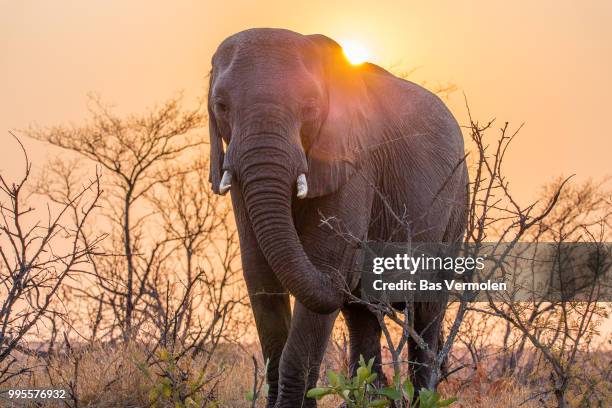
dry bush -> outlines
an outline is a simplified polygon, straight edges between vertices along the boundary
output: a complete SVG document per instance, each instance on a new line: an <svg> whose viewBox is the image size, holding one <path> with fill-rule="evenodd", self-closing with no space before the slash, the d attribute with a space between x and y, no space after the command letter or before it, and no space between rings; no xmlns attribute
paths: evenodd
<svg viewBox="0 0 612 408"><path fill-rule="evenodd" d="M102 170L103 203L88 231L103 230L109 234L102 244L104 251L89 257L90 268L84 278L70 286L70 296L79 303L77 309L88 308L88 313L81 317L78 331L90 341L115 341L121 336L125 342L139 335L170 349L176 343L188 348L203 351L205 344L240 335L242 329L235 308L243 305L243 296L237 275L240 268L238 241L229 202L211 192L206 171L208 167L200 130L207 119L198 105L193 109L184 108L180 98L171 99L139 115L120 116L96 97L90 100L91 120L79 126L60 126L28 129L27 135L60 147L97 166ZM74 160L67 163L61 158L50 163L39 185L39 191L55 202L63 200L83 173L84 164ZM90 237L86 233L81 239L86 242ZM74 326L80 321L75 317Z"/></svg>
<svg viewBox="0 0 612 408"><path fill-rule="evenodd" d="M97 99L92 99L91 121L80 126L63 126L29 129L26 134L72 151L71 161L61 157L49 163L34 190L55 206L70 202L66 211L80 221L74 244L80 274L62 286L52 306L61 305L70 312L63 316L49 313L50 333L38 332L36 340L45 350L29 350L28 360L13 347L6 352L16 368L25 360L48 366L48 379L69 390L71 406L87 406L100 390L100 404L112 406L112 398L128 401L132 398L144 403L139 393L129 393L129 388L167 386L183 405L192 396L211 392L225 369L218 371L213 360L218 348L234 342L249 330L250 316L241 311L245 304L243 285L239 277L239 246L230 206L227 199L214 195L209 187L206 157L198 130L206 119L199 109L184 109L179 99L172 99L142 115L119 116ZM71 198L88 172L89 163L95 165L102 175L98 178L100 206L91 206L92 219L84 220ZM97 252L81 250L94 245L98 245ZM99 363L98 371L109 365L104 372L96 372L95 361ZM101 231L107 233L103 241L97 238ZM184 391L195 382L195 391ZM20 336L12 342L23 345Z"/></svg>
<svg viewBox="0 0 612 408"><path fill-rule="evenodd" d="M28 349L28 339L38 343L42 332L48 341L42 346L52 348L56 333L57 322L67 318L68 312L61 303L63 291L69 280L78 278L87 267L89 258L95 253L102 237L96 234L87 242L83 242L84 226L98 202L101 194L99 175L78 185L53 209L49 206L43 209L34 207L37 198L30 195L28 191L31 181L31 164L21 142L17 139L23 151L25 160L25 169L23 178L13 182L0 175L0 384L27 373L29 369L17 360L16 353L36 353L40 351Z"/></svg>
<svg viewBox="0 0 612 408"><path fill-rule="evenodd" d="M7 383L8 388L45 388L64 389L68 391L68 399L64 402L52 403L48 406L93 407L107 408L122 407L141 407L152 406L150 395L151 389L156 386L162 377L149 378L138 365L148 358L146 348L136 342L124 345L95 344L57 354L42 360L36 357L28 357L20 360L24 365L37 367L28 373ZM210 397L224 406L231 407L245 405L244 392L248 389L251 376L248 357L237 346L225 345L218 349L214 359L210 361L203 355L190 359L183 359L179 364L180 368L191 377L197 376L205 366L207 371L212 372L211 377L219 377L219 381L213 380L207 381L205 386L198 390L198 394ZM168 406L175 407L174 403L161 403L157 405L163 407Z"/></svg>

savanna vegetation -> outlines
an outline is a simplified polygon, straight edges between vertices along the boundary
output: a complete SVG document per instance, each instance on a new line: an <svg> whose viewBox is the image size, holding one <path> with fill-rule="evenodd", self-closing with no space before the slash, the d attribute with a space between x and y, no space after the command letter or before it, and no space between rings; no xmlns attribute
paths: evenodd
<svg viewBox="0 0 612 408"><path fill-rule="evenodd" d="M23 155L23 177L14 180L0 177L0 406L25 406L8 399L7 389L53 388L66 390L66 399L46 402L50 406L75 407L247 407L264 405L266 361L262 361L241 273L240 250L229 199L213 194L208 181L205 138L207 118L200 106L189 108L181 98L171 99L140 114L121 116L94 96L90 100L90 119L81 125L31 128L13 135L17 143L26 136L47 144L55 157L35 171L25 149L14 153ZM411 327L411 307L399 311L385 304L368 304L377 314L383 328L385 379L373 378L369 362L364 360L356 378L347 378L348 350L344 324L339 318L322 367L320 386L308 393L324 406L415 406L417 399L420 407L604 407L612 405L612 352L606 326L611 303L597 301L601 280L595 280L588 298L525 302L512 299L473 303L470 294L452 303L447 313L443 345L435 357L439 392L412 389L407 374L411 367L408 342L428 347ZM544 186L533 203L517 203L503 166L507 151L520 129L505 123L476 121L468 110L464 131L471 182L468 225L464 242L474 245L485 242L583 242L601 246L610 241L611 197L607 180L579 183L563 177ZM607 272L610 258L604 257L593 268ZM42 406L40 400L28 406Z"/></svg>

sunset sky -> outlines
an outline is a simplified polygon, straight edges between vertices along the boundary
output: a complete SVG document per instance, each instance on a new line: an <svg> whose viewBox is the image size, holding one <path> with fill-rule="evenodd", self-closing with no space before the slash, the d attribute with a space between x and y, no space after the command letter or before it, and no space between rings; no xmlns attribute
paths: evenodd
<svg viewBox="0 0 612 408"><path fill-rule="evenodd" d="M508 159L510 177L523 200L531 198L541 184L558 175L576 173L581 179L610 175L611 134L609 123L612 89L612 1L571 1L505 2L473 1L469 2L355 1L173 1L0 1L0 169L13 173L19 164L16 147L7 130L24 128L33 123L49 125L84 119L86 94L93 91L118 106L119 112L138 112L183 90L189 102L203 94L212 52L225 37L249 27L283 27L303 33L323 33L341 42L358 43L368 51L371 61L400 72L416 68L412 80L432 86L451 82L458 86L447 102L462 125L468 118L463 103L463 91L467 95L474 116L483 121L491 118L526 125ZM49 150L39 142L25 141L39 167Z"/></svg>

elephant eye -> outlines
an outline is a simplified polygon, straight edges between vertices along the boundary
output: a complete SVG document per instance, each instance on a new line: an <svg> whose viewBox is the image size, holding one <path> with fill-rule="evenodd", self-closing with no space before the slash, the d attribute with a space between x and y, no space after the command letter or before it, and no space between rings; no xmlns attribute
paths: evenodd
<svg viewBox="0 0 612 408"><path fill-rule="evenodd" d="M216 112L220 114L224 114L227 112L227 108L228 109L226 104L222 102L215 102L215 103L214 107Z"/></svg>

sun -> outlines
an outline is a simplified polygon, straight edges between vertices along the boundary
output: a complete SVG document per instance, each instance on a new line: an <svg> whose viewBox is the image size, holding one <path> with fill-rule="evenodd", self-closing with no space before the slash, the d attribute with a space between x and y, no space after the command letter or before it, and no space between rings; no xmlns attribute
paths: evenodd
<svg viewBox="0 0 612 408"><path fill-rule="evenodd" d="M366 62L370 57L370 56L366 48L362 45L356 42L352 41L342 41L341 44L344 53L346 57L351 64L356 65Z"/></svg>

